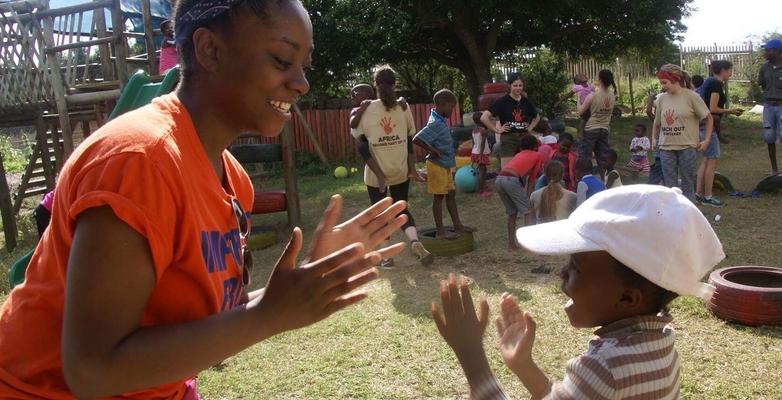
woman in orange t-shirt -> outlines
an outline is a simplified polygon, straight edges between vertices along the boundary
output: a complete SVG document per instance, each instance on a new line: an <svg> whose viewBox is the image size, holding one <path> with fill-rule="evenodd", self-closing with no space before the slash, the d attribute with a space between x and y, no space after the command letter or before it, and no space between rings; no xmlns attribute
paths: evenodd
<svg viewBox="0 0 782 400"><path fill-rule="evenodd" d="M82 143L65 165L59 179L52 220L32 258L25 282L13 290L0 310L0 398L198 398L190 378L202 370L276 334L310 325L365 297L350 292L378 276L372 266L402 250L401 243L378 251L370 251L405 222L404 202L382 201L339 226L341 199L335 195L318 226L304 267L294 267L303 242L298 227L263 289L246 292L252 258L245 245L254 193L248 176L225 148L243 131L259 132L263 136L276 136L290 116L289 106L310 89L304 73L312 51L312 28L306 11L297 0L224 0L182 0L176 6L176 36L182 59L182 81L175 93L156 99L152 104L114 119Z"/></svg>

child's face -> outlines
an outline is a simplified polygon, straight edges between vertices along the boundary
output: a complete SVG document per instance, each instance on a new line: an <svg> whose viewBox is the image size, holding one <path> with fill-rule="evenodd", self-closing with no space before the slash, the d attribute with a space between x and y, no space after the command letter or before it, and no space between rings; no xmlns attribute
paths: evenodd
<svg viewBox="0 0 782 400"><path fill-rule="evenodd" d="M622 299L627 288L616 272L617 268L624 268L606 252L597 251L572 254L568 264L561 269L560 276L562 280L561 291L570 298L564 308L572 326L578 328L590 328L609 324L623 318L626 309L622 305Z"/></svg>
<svg viewBox="0 0 782 400"><path fill-rule="evenodd" d="M611 155L605 154L604 154L598 159L598 163L601 168L606 169L613 169L614 166L616 162L616 158Z"/></svg>
<svg viewBox="0 0 782 400"><path fill-rule="evenodd" d="M452 113L455 106L455 103L447 103L439 105L436 106L437 110L437 113L447 118L451 116Z"/></svg>
<svg viewBox="0 0 782 400"><path fill-rule="evenodd" d="M569 139L565 139L558 142L558 148L559 152L563 154L569 154L572 147L572 141L568 140Z"/></svg>
<svg viewBox="0 0 782 400"><path fill-rule="evenodd" d="M358 89L351 92L353 102L355 106L359 105L365 100L374 100L374 93L368 89Z"/></svg>
<svg viewBox="0 0 782 400"><path fill-rule="evenodd" d="M167 24L163 24L161 31L164 36L167 37L173 37L174 33L174 30L173 23L165 23Z"/></svg>
<svg viewBox="0 0 782 400"><path fill-rule="evenodd" d="M634 131L635 136L638 137L644 137L645 135L645 131L643 128L637 127L636 127Z"/></svg>

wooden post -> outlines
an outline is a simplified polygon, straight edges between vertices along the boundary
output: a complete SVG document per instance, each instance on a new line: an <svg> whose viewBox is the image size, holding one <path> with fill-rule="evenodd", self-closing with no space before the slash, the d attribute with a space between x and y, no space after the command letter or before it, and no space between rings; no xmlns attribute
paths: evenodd
<svg viewBox="0 0 782 400"><path fill-rule="evenodd" d="M300 225L301 217L298 188L297 184L296 167L292 127L292 123L289 122L284 125L281 135L283 174L286 191L287 212L289 224L289 229Z"/></svg>
<svg viewBox="0 0 782 400"><path fill-rule="evenodd" d="M320 159L327 168L332 169L321 147L317 138L312 131L303 116L297 104L293 104L292 109L296 115L302 127L310 139Z"/></svg>
<svg viewBox="0 0 782 400"><path fill-rule="evenodd" d="M152 18L150 0L141 0L143 23L149 69L149 75L158 75L158 61L156 55L156 47L153 27L152 26Z"/></svg>
<svg viewBox="0 0 782 400"><path fill-rule="evenodd" d="M128 55L128 50L127 41L124 33L125 31L124 20L120 0L114 0L114 2L111 13L112 13L112 27L115 41L114 42L114 48L116 75L117 79L120 83L120 89L122 89L127 82L129 74L127 61Z"/></svg>
<svg viewBox="0 0 782 400"><path fill-rule="evenodd" d="M35 122L36 132L36 138L40 148L41 148L41 156L44 173L44 177L46 181L46 186L47 190L52 190L55 184L54 179L55 172L51 160L51 156L49 152L49 149L46 124L45 124L41 115L38 115ZM53 145L57 145L55 142ZM54 140L53 136L52 140Z"/></svg>
<svg viewBox="0 0 782 400"><path fill-rule="evenodd" d="M107 44L100 44L98 47L100 56L101 70L104 81L109 81L115 79L111 66L111 59L110 46ZM105 8L99 8L93 11L93 16L98 37L101 38L107 37L107 30L105 18Z"/></svg>
<svg viewBox="0 0 782 400"><path fill-rule="evenodd" d="M18 235L15 216L13 209L11 198L10 188L9 188L3 163L4 155L0 152L0 176L3 176L0 179L0 213L3 223L3 228L6 246L6 250L10 252L16 248L17 244L17 233Z"/></svg>
<svg viewBox="0 0 782 400"><path fill-rule="evenodd" d="M634 100L633 82L632 77L632 73L628 73L629 87L631 110L632 116L636 117L636 112Z"/></svg>
<svg viewBox="0 0 782 400"><path fill-rule="evenodd" d="M61 71L58 59L57 54L46 54L47 69L51 79L60 125L63 135L64 157L63 162L73 151L74 147L71 126L69 119L67 103L65 98L66 92L65 83ZM54 38L54 34L53 17L47 16L43 18L44 39L47 48L55 47Z"/></svg>

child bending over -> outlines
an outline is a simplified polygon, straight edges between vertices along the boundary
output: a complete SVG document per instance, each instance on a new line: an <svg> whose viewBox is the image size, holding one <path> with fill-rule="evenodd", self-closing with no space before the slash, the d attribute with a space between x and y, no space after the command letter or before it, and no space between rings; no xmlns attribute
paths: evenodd
<svg viewBox="0 0 782 400"><path fill-rule="evenodd" d="M533 218L530 212L529 197L535 186L538 173L542 166L541 154L537 152L538 142L536 138L529 133L521 137L520 150L502 169L495 179L495 188L506 209L508 234L508 248L513 250L518 248L514 236L517 216L522 216L524 225L532 224Z"/></svg>
<svg viewBox="0 0 782 400"><path fill-rule="evenodd" d="M413 143L425 149L428 153L426 164L427 172L428 192L433 195L433 213L438 237L451 240L458 238L460 233L474 231L474 229L463 225L460 220L455 199L455 187L453 177L453 170L455 166L455 155L452 136L447 121L457 103L457 97L449 90L443 89L434 94L434 102L435 106L431 113L428 124L415 135ZM444 198L456 232L447 231L443 225L442 205Z"/></svg>
<svg viewBox="0 0 782 400"><path fill-rule="evenodd" d="M499 338L499 350L504 362L520 380L533 398L560 399L586 398L591 399L674 399L680 396L680 358L674 346L674 336L667 304L680 295L697 296L707 301L715 289L699 280L725 257L721 244L709 223L695 206L679 190L649 185L632 185L601 193L591 199L565 220L518 229L517 238L522 246L535 253L549 255L569 255L569 262L561 271L562 291L569 299L565 306L565 311L572 326L578 328L597 328L586 353L566 362L564 380L553 383L533 360L533 349L536 333L536 323L529 312L523 311L512 296L504 293L499 304L500 314L495 320ZM432 302L431 311L438 330L456 354L468 380L472 398L480 400L498 400L507 398L490 369L482 344L482 337L488 321L489 307L482 295L476 313L466 279L457 280L452 276L441 284L442 313ZM673 238L660 238L659 232L670 232L671 225L681 227ZM666 252L658 251L664 240L668 248Z"/></svg>

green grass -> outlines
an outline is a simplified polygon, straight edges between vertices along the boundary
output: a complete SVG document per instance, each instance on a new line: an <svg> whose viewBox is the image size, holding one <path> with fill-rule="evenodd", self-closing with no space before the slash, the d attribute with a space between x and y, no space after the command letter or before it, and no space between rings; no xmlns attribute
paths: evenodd
<svg viewBox="0 0 782 400"><path fill-rule="evenodd" d="M370 298L312 327L270 338L200 374L199 389L206 399L332 399L351 398L374 399L439 399L468 398L467 383L452 353L439 336L428 314L429 302L436 297L438 281L451 272L467 274L473 281L473 291L486 293L494 314L499 297L504 292L514 293L535 316L539 327L534 356L546 373L557 380L562 377L565 361L584 352L591 331L571 328L562 308L566 298L559 292L556 274L532 274L530 270L541 265L558 266L565 260L507 251L503 208L496 195L486 200L475 195L457 194L459 209L465 223L478 227L475 252L458 257L437 259L432 268L421 268L407 252L396 258L396 270L382 271L380 279L367 287ZM782 399L782 328L750 328L724 322L712 316L697 300L680 298L673 303L674 326L678 334L676 345L682 360L682 397L686 399ZM779 213L782 197L767 196L752 200L723 197L729 205L721 209L702 209L711 222L718 211L723 218L714 226L729 256L719 266L754 265L782 266ZM727 133L733 143L723 147L723 159L719 170L730 177L737 189L748 193L769 170L765 147L759 140L759 121L748 117L728 123ZM345 198L345 215L352 215L369 205L360 175L338 180L328 175L301 177L300 183L305 236L311 234L331 194L340 192ZM527 398L527 392L502 364L494 344L497 336L489 329L485 346L496 373L512 398ZM412 185L410 206L420 228L432 226L431 201L423 185ZM625 118L615 123L610 141L620 153L620 162L626 162L632 126L641 119ZM255 285L262 285L282 250L282 244L255 253ZM284 215L256 217L256 223L271 224L284 219ZM264 183L267 187L282 186L276 179Z"/></svg>

